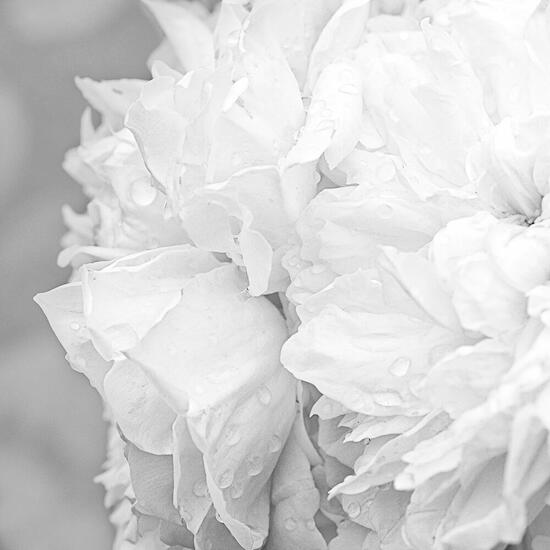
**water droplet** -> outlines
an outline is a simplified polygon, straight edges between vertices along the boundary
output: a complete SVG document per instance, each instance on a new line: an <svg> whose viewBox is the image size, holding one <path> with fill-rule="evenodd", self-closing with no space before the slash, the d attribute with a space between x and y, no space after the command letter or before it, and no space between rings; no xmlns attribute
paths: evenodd
<svg viewBox="0 0 550 550"><path fill-rule="evenodd" d="M207 496L208 492L207 486L205 482L201 480L199 480L194 484L193 488L193 492L195 496L199 497L203 497Z"/></svg>
<svg viewBox="0 0 550 550"><path fill-rule="evenodd" d="M314 521L315 520L311 519L306 522L306 528L312 531L315 530L316 526Z"/></svg>
<svg viewBox="0 0 550 550"><path fill-rule="evenodd" d="M226 441L229 446L233 446L237 444L241 439L241 435L239 429L236 427L230 427L227 433L227 437Z"/></svg>
<svg viewBox="0 0 550 550"><path fill-rule="evenodd" d="M339 91L342 93L350 95L355 95L359 94L360 90L356 85L352 84L345 84L341 86L340 85Z"/></svg>
<svg viewBox="0 0 550 550"><path fill-rule="evenodd" d="M332 131L334 130L335 124L333 120L324 120L320 121L316 128L316 130L320 132L323 131Z"/></svg>
<svg viewBox="0 0 550 550"><path fill-rule="evenodd" d="M267 387L263 386L259 388L257 393L257 397L261 404L268 406L271 401L271 393L270 391Z"/></svg>
<svg viewBox="0 0 550 550"><path fill-rule="evenodd" d="M120 350L128 350L135 346L139 341L139 337L133 328L133 327L127 324L118 324L105 329L105 333L108 340L110 340L113 349Z"/></svg>
<svg viewBox="0 0 550 550"><path fill-rule="evenodd" d="M379 392L374 395L374 399L379 405L389 407L402 405L402 401L398 394L391 392Z"/></svg>
<svg viewBox="0 0 550 550"><path fill-rule="evenodd" d="M289 517L284 522L285 529L289 531L295 530L297 526L297 522L294 519Z"/></svg>
<svg viewBox="0 0 550 550"><path fill-rule="evenodd" d="M376 279L373 278L368 281L369 286L374 289L378 289L382 287L382 283L380 280Z"/></svg>
<svg viewBox="0 0 550 550"><path fill-rule="evenodd" d="M233 30L227 37L226 42L227 40L227 45L231 47L235 46L238 44L240 35L240 31L238 30Z"/></svg>
<svg viewBox="0 0 550 550"><path fill-rule="evenodd" d="M361 507L359 503L355 501L352 501L347 505L346 510L350 518L354 519L358 517L360 515L361 511Z"/></svg>
<svg viewBox="0 0 550 550"><path fill-rule="evenodd" d="M233 499L237 499L241 497L243 495L244 489L244 485L240 483L239 484L235 484L231 487L230 492L230 494Z"/></svg>
<svg viewBox="0 0 550 550"><path fill-rule="evenodd" d="M70 326L70 329L74 331L78 331L80 328L80 324L76 322L71 322L69 326Z"/></svg>
<svg viewBox="0 0 550 550"><path fill-rule="evenodd" d="M282 442L280 438L276 435L274 435L271 439L268 446L269 450L271 453L275 453L279 451L280 450L282 446Z"/></svg>
<svg viewBox="0 0 550 550"><path fill-rule="evenodd" d="M157 191L150 183L146 178L141 178L133 183L131 187L131 196L133 201L138 205L143 207L148 206L153 203L157 195Z"/></svg>
<svg viewBox="0 0 550 550"><path fill-rule="evenodd" d="M378 213L379 217L383 219L387 219L391 217L393 213L393 209L392 206L386 203L384 203L380 205L378 209Z"/></svg>
<svg viewBox="0 0 550 550"><path fill-rule="evenodd" d="M400 357L393 362L389 369L391 373L396 376L401 377L406 375L411 365L411 360L406 357Z"/></svg>
<svg viewBox="0 0 550 550"><path fill-rule="evenodd" d="M392 180L396 176L396 171L394 163L389 161L383 163L379 166L377 170L377 174L380 179L385 182Z"/></svg>
<svg viewBox="0 0 550 550"><path fill-rule="evenodd" d="M234 476L233 471L228 469L223 472L220 476L218 480L218 486L223 489L227 488L228 487L232 484Z"/></svg>
<svg viewBox="0 0 550 550"><path fill-rule="evenodd" d="M262 470L263 468L263 461L261 457L259 456L253 456L255 457L251 457L248 461L247 470L248 468L248 474L251 476L255 476L259 474Z"/></svg>

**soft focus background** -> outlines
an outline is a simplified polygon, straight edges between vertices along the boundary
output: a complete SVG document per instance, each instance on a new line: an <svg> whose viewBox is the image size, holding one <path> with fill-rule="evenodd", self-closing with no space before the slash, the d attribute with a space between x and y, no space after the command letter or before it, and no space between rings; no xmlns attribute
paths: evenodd
<svg viewBox="0 0 550 550"><path fill-rule="evenodd" d="M80 115L85 105L72 81L76 75L98 78L146 77L145 59L160 39L153 25L146 17L138 0L0 0L0 321L0 550L104 550L110 548L112 533L102 504L103 490L91 481L99 471L105 454L105 432L99 400L84 378L71 370L64 360L64 353L32 298L34 294L63 283L69 274L55 265L63 230L59 208L66 202L81 210L85 202L79 188L60 168L65 151L78 143Z"/></svg>

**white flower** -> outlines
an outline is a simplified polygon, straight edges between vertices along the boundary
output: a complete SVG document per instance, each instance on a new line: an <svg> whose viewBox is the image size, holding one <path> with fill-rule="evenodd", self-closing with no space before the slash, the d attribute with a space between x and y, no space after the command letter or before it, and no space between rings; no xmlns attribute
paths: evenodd
<svg viewBox="0 0 550 550"><path fill-rule="evenodd" d="M79 182L90 199L86 214L76 216L68 206L63 213L70 231L63 243L66 248L60 255L59 262L62 266L71 263L75 268L92 259L112 259L133 251L180 243L188 240L180 224L175 220L166 216L166 201L154 186L154 181L144 164L132 134L123 127L125 112L138 96L143 85L143 81L124 81L94 82L88 79L82 79L77 82L84 95L103 116L102 124L95 130L92 125L90 110L86 111L82 120L82 145L67 154L64 166L67 172Z"/></svg>
<svg viewBox="0 0 550 550"><path fill-rule="evenodd" d="M498 220L487 213L451 222L437 233L429 247L414 253L385 248L379 253L376 267L340 274L333 282L304 301L297 311L302 321L297 333L283 346L283 364L299 378L314 384L325 396L344 405L344 409L323 414L323 403L313 409L321 415L321 425L336 421L341 433L337 447L329 447L319 431L319 446L353 470L353 475L341 477L332 494L364 495L341 500L352 520L370 512L376 488L397 478L398 489L415 489L405 520L408 544L420 550L427 544L416 531L427 527L412 520L435 504L423 496L423 484L458 461L461 437L475 437L470 417L483 422L484 429L495 432L496 426L487 424L487 417L505 393L507 372L521 371L521 364L529 359L531 340L541 330L539 318L546 312L550 273L550 229L542 226L523 227ZM491 548L502 539L511 543L520 539L528 524L525 514L517 516L514 528L504 532L497 520L488 520L482 532L474 531L455 548ZM433 531L438 546L454 539L445 533L455 526L445 503ZM405 463L418 458L418 483L407 482ZM477 450L471 460L484 460L492 443L476 440ZM440 440L446 453L430 471L424 462L431 461ZM499 459L505 465L508 436L500 430ZM461 462L462 470L477 472L477 465ZM516 512L531 496L530 492L516 502ZM440 487L440 478L430 492ZM454 506L463 506L457 496Z"/></svg>
<svg viewBox="0 0 550 550"><path fill-rule="evenodd" d="M88 111L82 119L81 146L68 154L65 166L91 199L84 214L63 210L68 229L59 263L73 265L72 282L37 297L74 368L84 373L103 398L114 426L107 471L101 476L117 530L116 550L163 550L167 548L301 550L491 550L522 541L541 550L550 538L546 524L550 508L549 395L550 335L549 115L550 53L548 2L527 0L226 0L215 6L189 1L145 0L167 37L150 58L151 80L77 81L85 97L102 118L95 129Z"/></svg>
<svg viewBox="0 0 550 550"><path fill-rule="evenodd" d="M178 524L180 515L195 536L211 537L209 522L216 521L209 511L215 509L228 529L223 536L229 541L233 537L245 548L259 548L268 531L270 478L295 418L296 382L279 364L279 349L286 336L285 324L277 309L264 298L247 298L245 279L232 264L219 262L209 253L184 245L135 254L109 263L95 263L81 268L81 282L74 282L37 297L75 368L84 372L103 395L112 416L131 446L127 457L138 504L144 513ZM161 476L168 476L165 491L166 509L149 491L161 491ZM155 480L152 487L145 476Z"/></svg>

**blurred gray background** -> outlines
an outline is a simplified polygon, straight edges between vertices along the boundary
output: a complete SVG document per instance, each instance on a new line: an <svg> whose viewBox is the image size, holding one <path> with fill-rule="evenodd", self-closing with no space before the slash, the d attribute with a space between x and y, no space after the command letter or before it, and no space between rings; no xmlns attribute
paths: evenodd
<svg viewBox="0 0 550 550"><path fill-rule="evenodd" d="M102 502L103 490L91 481L99 471L105 454L105 432L99 400L84 378L71 370L64 360L64 354L32 298L34 294L63 283L69 274L55 265L63 230L59 208L66 202L81 211L85 203L79 187L62 172L61 164L65 151L78 143L80 115L85 105L72 81L78 75L101 79L146 76L146 58L160 38L137 0L0 0L0 410L0 550L103 550L111 547L112 533Z"/></svg>

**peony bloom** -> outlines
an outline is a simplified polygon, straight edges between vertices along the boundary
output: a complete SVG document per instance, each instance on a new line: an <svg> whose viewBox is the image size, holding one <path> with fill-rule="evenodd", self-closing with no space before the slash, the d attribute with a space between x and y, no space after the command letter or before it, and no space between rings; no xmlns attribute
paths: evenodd
<svg viewBox="0 0 550 550"><path fill-rule="evenodd" d="M505 466L510 437L499 427L489 424L488 415L497 415L499 407L507 406L511 390L520 391L521 383L506 382L513 373L523 373L523 366L539 360L544 363L530 368L544 370L547 334L544 322L550 294L550 228L545 226L519 226L482 213L452 221L435 235L430 244L415 252L398 251L392 247L382 247L375 266L340 275L329 285L307 298L297 309L301 327L283 348L283 364L297 377L315 385L325 396L313 410L320 416L319 444L326 454L346 467L326 475L337 476L339 483L332 488L332 495L339 495L349 515L363 525L360 514L373 515L377 492L395 480L395 488L415 492L396 495L384 505L401 507L393 515L405 524L403 544L421 550L433 540L437 548L492 548L500 541L517 542L525 532L531 497L550 479L546 473L527 495L508 494L511 505L479 531L476 526L460 526L465 532L453 539L459 514L479 517L484 511L465 500L455 478L449 478L448 497L431 533L427 523L446 484L439 473L448 474L453 460L471 476L464 492L479 482L479 467L486 466L488 474L495 475L494 454L492 434L499 433L498 458ZM477 434L471 422L481 422L487 439L476 440L469 465L465 461L461 440ZM506 506L499 496L493 506ZM543 373L534 384L545 383ZM438 457L438 444L446 450ZM430 495L423 494L431 481ZM537 514L541 508L540 503L533 505ZM536 448L546 456L549 450Z"/></svg>
<svg viewBox="0 0 550 550"><path fill-rule="evenodd" d="M191 549L204 550L497 550L522 541L534 550L549 545L550 483L549 429L550 331L549 113L550 55L548 2L533 0L226 0L220 3L144 1L167 37L150 58L151 79L98 82L80 78L78 86L102 120L96 129L87 110L82 120L81 145L67 155L65 166L90 199L85 214L63 211L69 229L59 261L75 268L70 283L36 297L72 364L101 393L112 428L106 470L100 477L117 531L115 550Z"/></svg>
<svg viewBox="0 0 550 550"><path fill-rule="evenodd" d="M105 399L107 409L126 443L126 453L135 499L135 510L160 522L160 528L169 530L179 542L193 536L226 547L239 543L243 548L259 548L268 534L271 478L281 453L292 473L296 461L305 460L299 446L293 451L292 438L285 444L296 417L296 382L279 364L279 349L287 334L283 318L267 299L248 296L245 279L234 265L217 260L213 255L185 244L130 255L118 260L85 265L79 271L81 279L37 297L74 368L85 373ZM298 487L286 495L284 505L292 507L292 498ZM216 512L225 527L212 528ZM274 522L286 520L285 514L273 514ZM150 531L152 520L142 529Z"/></svg>

